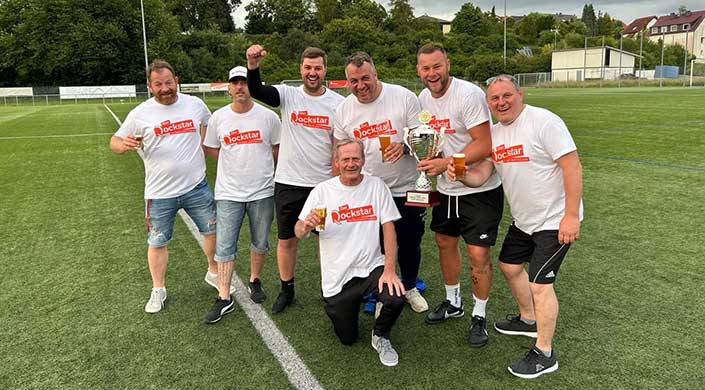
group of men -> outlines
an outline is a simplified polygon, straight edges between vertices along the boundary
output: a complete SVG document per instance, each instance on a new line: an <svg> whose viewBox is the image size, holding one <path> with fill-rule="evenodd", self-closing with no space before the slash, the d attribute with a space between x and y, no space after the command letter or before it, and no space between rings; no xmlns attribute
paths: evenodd
<svg viewBox="0 0 705 390"><path fill-rule="evenodd" d="M383 365L395 366L399 356L390 341L391 330L407 302L415 312L426 312L425 323L436 324L465 315L460 287L461 257L457 240L462 236L470 261L473 306L467 341L471 347L483 347L488 341L486 308L492 282L490 247L495 245L506 193L513 217L499 257L499 265L519 306L519 314L494 323L499 333L537 338L529 354L507 367L516 376L531 379L559 368L551 343L558 310L553 284L570 243L577 239L582 215L582 173L574 143L562 119L545 110L523 104L521 90L513 77L504 75L488 80L487 96L477 85L450 76L450 62L442 46L428 43L419 49L417 71L426 88L418 97L403 87L379 81L372 57L359 51L347 58L345 73L349 95L345 98L325 86L326 52L317 48L306 48L301 57L302 87L262 85L259 67L267 52L261 45L253 45L246 51L247 67L234 67L229 73L230 104L211 114L200 99L177 93L178 78L167 62L155 61L148 70L148 85L154 97L132 110L111 140L111 149L118 154L137 149L145 163L145 213L148 229L148 262L154 288L144 311L158 313L166 302L165 275L169 242L176 213L181 208L192 218L203 236L203 248L209 263L205 281L218 289L218 297L203 321L212 324L234 309L232 279L240 227L247 212L250 229L250 299L259 304L266 299L260 279L274 212L277 216L277 260L282 287L271 309L277 315L295 302L294 275L299 240L316 234L319 246L323 305L341 342L348 345L357 341L360 304L370 292L378 296L371 342ZM406 205L406 192L414 189L418 170L437 177L441 203L433 208L430 228L434 231L446 297L432 312L417 287L426 208ZM446 134L440 157L417 161L403 141L404 130L419 127L421 109L432 113L427 125ZM218 161L214 197L207 186L204 152ZM467 175L456 179L451 155L461 152L466 155ZM252 97L281 110L281 122L274 112L253 101ZM391 137L390 145L381 151L380 135ZM490 111L499 122L493 126Z"/></svg>

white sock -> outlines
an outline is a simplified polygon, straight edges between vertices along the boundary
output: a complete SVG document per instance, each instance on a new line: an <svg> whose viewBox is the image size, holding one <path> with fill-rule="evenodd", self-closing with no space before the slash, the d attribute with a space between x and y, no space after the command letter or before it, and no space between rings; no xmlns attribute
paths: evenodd
<svg viewBox="0 0 705 390"><path fill-rule="evenodd" d="M488 301L488 299L482 300L478 298L473 294L474 305L472 313L472 316L479 316L485 318L486 318L486 305Z"/></svg>
<svg viewBox="0 0 705 390"><path fill-rule="evenodd" d="M446 299L450 301L451 305L455 307L461 307L462 303L460 292L460 284L450 285L445 284L446 294Z"/></svg>

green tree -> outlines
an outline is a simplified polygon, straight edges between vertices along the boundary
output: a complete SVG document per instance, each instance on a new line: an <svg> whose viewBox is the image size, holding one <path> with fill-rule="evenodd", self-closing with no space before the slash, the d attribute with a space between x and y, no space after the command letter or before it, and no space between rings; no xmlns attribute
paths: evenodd
<svg viewBox="0 0 705 390"><path fill-rule="evenodd" d="M541 32L550 30L553 28L555 21L552 15L536 13L534 12L529 14L516 23L513 28L513 32L519 37L521 42L531 45L535 45L538 43L538 39Z"/></svg>
<svg viewBox="0 0 705 390"><path fill-rule="evenodd" d="M315 17L320 26L324 26L328 23L332 21L333 19L340 18L342 14L340 6L338 0L315 0L314 2L316 10L315 13Z"/></svg>
<svg viewBox="0 0 705 390"><path fill-rule="evenodd" d="M411 25L414 19L413 10L408 0L390 0L389 4L390 6L390 10L387 23L388 27L388 30L399 34L404 34L410 31Z"/></svg>
<svg viewBox="0 0 705 390"><path fill-rule="evenodd" d="M372 0L340 0L341 14L341 18L351 18L356 17L367 21L371 25L376 28L381 28L387 18L387 13L382 5Z"/></svg>
<svg viewBox="0 0 705 390"><path fill-rule="evenodd" d="M187 31L211 29L216 29L222 32L234 32L235 26L231 14L240 5L241 0L165 0L167 10L176 17L182 31Z"/></svg>
<svg viewBox="0 0 705 390"><path fill-rule="evenodd" d="M473 37L488 35L491 31L492 24L486 15L482 12L480 8L472 5L472 3L464 3L456 14L451 26L451 32L468 34Z"/></svg>
<svg viewBox="0 0 705 390"><path fill-rule="evenodd" d="M617 38L621 32L624 26L623 22L619 20L611 18L609 14L605 13L600 16L597 21L596 35L601 36L609 36Z"/></svg>
<svg viewBox="0 0 705 390"><path fill-rule="evenodd" d="M145 79L139 4L129 0L108 0L97 2L89 0L4 0L0 5L0 48L2 54L0 62L0 84L34 86L123 84L143 83ZM145 13L149 54L150 58L161 57L168 59L178 51L178 29L175 19L165 9L162 0L145 0Z"/></svg>
<svg viewBox="0 0 705 390"><path fill-rule="evenodd" d="M595 36L597 27L597 18L595 14L594 8L592 4L585 4L582 11L581 21L585 24L587 30L586 32L588 36Z"/></svg>
<svg viewBox="0 0 705 390"><path fill-rule="evenodd" d="M311 0L256 0L244 7L247 11L245 30L250 34L269 34L275 32L285 34L289 28L297 28L303 31L312 31L316 29L315 16L312 10L312 4Z"/></svg>

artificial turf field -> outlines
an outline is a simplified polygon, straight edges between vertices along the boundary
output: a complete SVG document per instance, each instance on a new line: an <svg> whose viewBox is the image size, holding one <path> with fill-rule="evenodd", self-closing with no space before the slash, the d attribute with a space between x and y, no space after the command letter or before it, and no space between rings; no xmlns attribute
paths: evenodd
<svg viewBox="0 0 705 390"><path fill-rule="evenodd" d="M351 348L338 344L321 304L319 271L312 239L301 243L297 268L297 303L273 320L323 388L437 388L462 389L537 388L701 388L705 382L705 334L700 327L705 310L705 276L701 240L705 233L705 110L705 89L526 89L525 102L552 110L565 120L577 144L584 171L585 216L579 241L570 249L555 286L561 306L554 345L561 366L557 372L529 382L509 375L506 364L524 355L532 342L529 338L503 336L490 329L490 343L482 349L470 349L465 341L470 315L430 327L406 306L391 339L401 358L398 367L383 367L369 344L372 316L361 314L361 340ZM200 249L182 221L176 223L167 276L168 299L164 311L152 316L143 312L151 284L145 258L146 251L142 196L144 170L137 154L114 155L107 146L117 124L100 103L54 106L0 106L0 389L29 388L288 388L292 385L240 307L214 326L201 323L216 293L202 281L207 265ZM432 308L445 297L432 232L426 230L421 273L428 286L426 296ZM490 323L517 311L503 277L495 265L493 288L487 310ZM264 290L269 294L263 308L269 313L279 287L274 251L270 252L263 274ZM243 229L236 269L244 280L249 272L247 229ZM462 290L468 312L471 306L467 259L464 253ZM122 119L133 105L109 104ZM223 98L207 102L212 110L227 103ZM214 184L214 162L209 160L209 181ZM506 207L500 241L510 220Z"/></svg>

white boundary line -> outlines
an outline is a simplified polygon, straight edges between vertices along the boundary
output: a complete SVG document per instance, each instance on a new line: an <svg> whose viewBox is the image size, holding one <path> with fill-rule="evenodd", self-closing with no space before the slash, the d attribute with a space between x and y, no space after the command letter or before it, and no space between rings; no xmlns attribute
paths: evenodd
<svg viewBox="0 0 705 390"><path fill-rule="evenodd" d="M305 390L315 390L322 389L322 387L296 352L260 305L256 304L250 300L248 291L243 282L239 278L233 278L235 290L234 297L253 325L272 354L277 360L290 382L296 389ZM195 224L182 208L178 213L199 245L203 248L203 239ZM118 125L122 125L120 119L104 104L105 108L113 117Z"/></svg>
<svg viewBox="0 0 705 390"><path fill-rule="evenodd" d="M33 136L16 136L0 137L0 140L7 140L28 139L33 139L56 138L62 138L79 137L100 136L111 135L114 133L91 133L87 134L73 134L55 135Z"/></svg>
<svg viewBox="0 0 705 390"><path fill-rule="evenodd" d="M273 355L277 360L287 376L291 384L297 389L322 389L322 387L296 352L266 313L261 306L251 301L247 289L242 281L238 278L233 278L235 290L234 297L249 319ZM178 213L202 248L203 240L195 224L182 208Z"/></svg>

